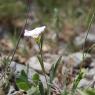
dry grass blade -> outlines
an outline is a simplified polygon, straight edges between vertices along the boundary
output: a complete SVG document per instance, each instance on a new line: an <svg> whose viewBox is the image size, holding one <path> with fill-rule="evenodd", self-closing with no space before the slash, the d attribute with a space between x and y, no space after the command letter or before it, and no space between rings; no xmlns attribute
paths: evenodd
<svg viewBox="0 0 95 95"><path fill-rule="evenodd" d="M85 52L84 54L85 50L85 47L87 38L90 31L91 26L93 22L95 16L95 12L93 12L92 16L89 23L88 24L87 34L86 35L83 47L83 60L84 62Z"/></svg>

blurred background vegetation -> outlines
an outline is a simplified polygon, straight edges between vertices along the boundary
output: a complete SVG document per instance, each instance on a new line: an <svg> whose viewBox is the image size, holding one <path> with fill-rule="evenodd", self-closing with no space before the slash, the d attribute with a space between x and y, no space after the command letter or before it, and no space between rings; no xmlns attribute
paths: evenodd
<svg viewBox="0 0 95 95"><path fill-rule="evenodd" d="M5 30L9 33L13 35L11 37L15 44L18 37L19 36L15 36L18 35L22 28L25 24L26 20L26 16L28 15L27 21L27 25L26 28L32 29L38 26L45 25L47 26L47 30L51 36L54 32L56 35L50 37L50 38L48 41L51 39L55 42L56 42L59 40L66 41L64 42L69 42L71 43L70 45L75 51L75 47L73 47L73 43L72 45L71 39L73 39L76 34L76 32L80 32L80 31L84 32L88 29L87 28L89 22L88 18L89 19L93 13L95 8L95 0L47 0L49 1L45 0L0 0L0 34L4 33L4 29ZM29 11L28 13L27 15L27 11ZM44 37L47 38L47 37L48 36Z"/></svg>
<svg viewBox="0 0 95 95"><path fill-rule="evenodd" d="M12 52L17 42L19 34L21 30L24 26L26 22L26 18L27 20L27 24L25 28L29 29L29 30L39 26L46 25L47 27L45 33L48 35L45 35L44 40L43 52L49 52L52 54L64 54L65 56L65 51L67 55L74 52L82 50L81 46L76 47L74 44L74 37L84 32L87 32L87 28L90 21L95 8L95 0L0 0L0 54L1 52L5 53L6 56L8 52L10 55L10 51ZM26 39L21 40L16 52L14 60L17 62L22 63L24 64L30 56L34 56L36 53L38 49L36 45L29 39L25 38ZM4 34L5 31L5 34L9 34L8 37L9 35L8 39L6 39L3 37L2 36ZM95 18L93 22L92 24L94 24L95 20ZM4 39L2 41L1 37ZM70 51L68 49L69 47ZM10 40L11 38L11 42Z"/></svg>
<svg viewBox="0 0 95 95"><path fill-rule="evenodd" d="M53 24L53 29L55 29L57 25L60 29L61 26L62 30L64 28L64 24L70 23L74 25L81 25L79 24L85 25L86 21L86 19L91 12L93 12L95 5L94 7L95 3L95 0L47 0L49 1L45 0L0 0L0 24L4 24L5 26L10 27L13 31L14 29L14 28L18 27L22 27L23 25L26 13L27 7L28 6L30 5L31 9L30 7L30 15L32 16L32 21L36 22L37 25L37 23L44 24L48 24L52 26ZM33 20L34 18L37 20ZM29 1L29 5L28 3Z"/></svg>

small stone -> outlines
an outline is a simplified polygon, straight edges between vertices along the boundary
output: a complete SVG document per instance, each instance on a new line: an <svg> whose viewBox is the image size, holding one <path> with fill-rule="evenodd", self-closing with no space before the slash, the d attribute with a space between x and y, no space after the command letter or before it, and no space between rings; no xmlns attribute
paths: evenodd
<svg viewBox="0 0 95 95"><path fill-rule="evenodd" d="M13 61L10 65L10 66L12 70L16 76L17 78L19 76L22 70L24 70L26 72L27 67L24 65L14 62Z"/></svg>
<svg viewBox="0 0 95 95"><path fill-rule="evenodd" d="M47 75L45 79L45 76L44 75L40 75L40 79L44 87L44 88L48 88L47 87L46 79L47 77L47 81L48 79Z"/></svg>
<svg viewBox="0 0 95 95"><path fill-rule="evenodd" d="M13 95L11 94L15 95L12 93L16 92L14 87L11 85L9 90L8 95Z"/></svg>
<svg viewBox="0 0 95 95"><path fill-rule="evenodd" d="M91 68L95 68L95 60L92 60L91 64L90 65Z"/></svg>
<svg viewBox="0 0 95 95"><path fill-rule="evenodd" d="M72 54L68 56L66 56L68 57L64 59L65 64L70 66L69 67L71 66L72 67L78 67L82 62L83 64L83 53L81 52L77 52ZM90 64L91 59L91 55L86 53L84 53L85 57L84 56L84 61L86 61L85 64L86 65Z"/></svg>
<svg viewBox="0 0 95 95"><path fill-rule="evenodd" d="M91 86L91 81L88 80L84 78L84 79L81 80L78 85L79 88L86 88Z"/></svg>
<svg viewBox="0 0 95 95"><path fill-rule="evenodd" d="M50 45L46 44L44 44L42 50L44 51L42 52L47 52L51 50L51 49Z"/></svg>
<svg viewBox="0 0 95 95"><path fill-rule="evenodd" d="M92 80L95 75L95 68L90 69L85 75L85 78L91 80Z"/></svg>
<svg viewBox="0 0 95 95"><path fill-rule="evenodd" d="M46 53L44 56L45 61L51 63L51 64L56 63L59 57L59 55L54 54Z"/></svg>
<svg viewBox="0 0 95 95"><path fill-rule="evenodd" d="M39 73L43 72L40 64L38 59L36 58L38 57L33 56L35 57L32 57L28 60L26 64L29 65L29 68L34 69L36 71L41 72ZM46 73L50 73L49 72L51 68L51 64L47 63L49 62L44 62L44 66Z"/></svg>
<svg viewBox="0 0 95 95"><path fill-rule="evenodd" d="M81 33L79 36L75 37L75 38L74 42L75 46L80 47L82 47L85 42L86 41L86 45L89 46L90 44L90 46L95 43L95 33L93 33L89 32L88 36L86 31L85 33ZM86 37L87 35L87 39ZM86 39L86 40L85 40L85 39Z"/></svg>

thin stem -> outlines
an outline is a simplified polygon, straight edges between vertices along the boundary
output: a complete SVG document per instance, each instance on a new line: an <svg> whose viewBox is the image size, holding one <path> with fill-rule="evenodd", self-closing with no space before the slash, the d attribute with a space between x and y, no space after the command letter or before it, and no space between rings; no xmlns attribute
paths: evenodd
<svg viewBox="0 0 95 95"><path fill-rule="evenodd" d="M48 82L46 76L45 72L46 74L43 61L43 57L42 48L40 48L40 53L43 65L43 68L42 68L45 78L47 85L48 88Z"/></svg>
<svg viewBox="0 0 95 95"><path fill-rule="evenodd" d="M84 39L83 52L83 61L84 63L85 53L85 47L87 38L90 31L91 25L95 16L95 12L93 12L91 19L88 25L87 33L85 39ZM82 66L82 62L80 65L79 76L82 72L81 68ZM75 94L75 90L76 88L73 89L74 91L71 92L71 95L74 95ZM81 79L80 80L82 79L83 75L81 75ZM76 83L76 82L75 81L75 83Z"/></svg>
<svg viewBox="0 0 95 95"><path fill-rule="evenodd" d="M10 59L10 63L6 69L6 70L10 67L9 66L13 60L14 58L14 56L18 47L19 43L21 39L21 37L26 27L27 23L28 14L30 9L30 3L28 3L27 8L26 19L25 24L20 33L16 46L14 49L11 60ZM0 79L1 80L5 75L4 73ZM6 58L9 59L10 55L9 53L9 56ZM28 0L28 2L29 2L29 1ZM5 71L5 72L6 72L7 71Z"/></svg>
<svg viewBox="0 0 95 95"><path fill-rule="evenodd" d="M91 49L92 51L95 46L95 44L93 44L89 49L88 47L87 53L91 52Z"/></svg>
<svg viewBox="0 0 95 95"><path fill-rule="evenodd" d="M40 43L38 43L39 50L40 50L41 62L40 63L42 64L41 67L43 71L43 75L44 74L47 85L48 88L48 81L46 77L46 74L44 66L43 57L43 52L42 48L43 44L43 34L42 34L40 39Z"/></svg>
<svg viewBox="0 0 95 95"><path fill-rule="evenodd" d="M13 59L17 49L21 39L21 37L26 27L27 23L28 14L30 9L30 6L27 6L27 11L25 24L20 33L16 46L13 52L12 57L10 61L10 63L11 63ZM30 4L29 3L29 5L30 5Z"/></svg>
<svg viewBox="0 0 95 95"><path fill-rule="evenodd" d="M48 81L46 77L45 69L43 70L45 78L47 85L48 88ZM42 55L40 56L42 57ZM42 59L42 60L43 60L44 59ZM43 65L44 65L44 64L43 63Z"/></svg>
<svg viewBox="0 0 95 95"><path fill-rule="evenodd" d="M88 25L87 33L85 39L83 47L83 60L84 62L85 52L85 47L87 38L90 31L91 25L95 16L95 12L93 12L91 19ZM80 67L81 69L81 66Z"/></svg>

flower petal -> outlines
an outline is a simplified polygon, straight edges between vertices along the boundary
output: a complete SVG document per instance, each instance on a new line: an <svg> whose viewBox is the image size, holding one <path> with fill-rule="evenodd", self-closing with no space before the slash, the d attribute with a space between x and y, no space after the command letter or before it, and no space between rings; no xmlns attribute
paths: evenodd
<svg viewBox="0 0 95 95"><path fill-rule="evenodd" d="M43 27L38 27L34 29L29 31L27 30L25 30L24 36L30 36L34 38L36 38L45 30L46 26L41 26Z"/></svg>

